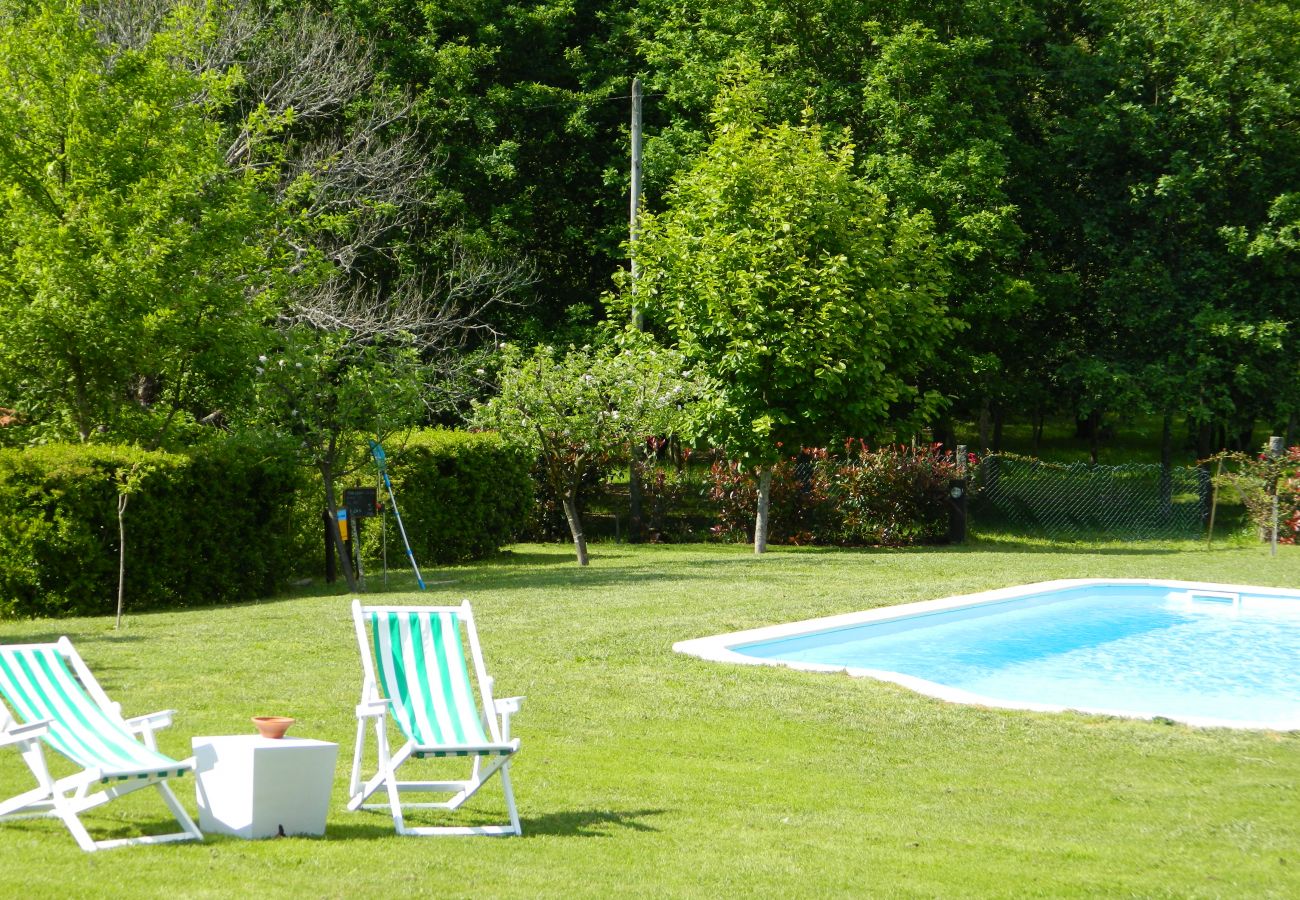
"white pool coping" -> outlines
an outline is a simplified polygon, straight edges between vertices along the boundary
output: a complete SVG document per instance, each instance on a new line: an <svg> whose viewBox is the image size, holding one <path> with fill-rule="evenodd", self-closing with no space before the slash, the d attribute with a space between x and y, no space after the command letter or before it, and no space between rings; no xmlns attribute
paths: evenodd
<svg viewBox="0 0 1300 900"><path fill-rule="evenodd" d="M949 702L1006 709L1057 712L1069 711L1134 719L1163 718L1194 726L1281 731L1300 731L1300 719L1279 721L1243 721L1191 716L1171 716L1160 713L1011 701L984 696L894 671L752 657L732 648L784 638L801 637L853 626L906 619L929 614L1002 602L1041 593L1095 585L1136 585L1161 587L1176 591L1216 591L1300 599L1300 590L1283 588L1171 580L1104 578L1055 580L842 614L675 642L673 651L706 660L751 665L781 666L803 671L840 673L894 683Z"/></svg>

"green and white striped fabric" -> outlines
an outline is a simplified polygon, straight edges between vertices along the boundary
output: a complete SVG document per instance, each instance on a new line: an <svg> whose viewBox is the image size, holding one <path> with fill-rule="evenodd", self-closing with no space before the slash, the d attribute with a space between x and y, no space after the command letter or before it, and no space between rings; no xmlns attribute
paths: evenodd
<svg viewBox="0 0 1300 900"><path fill-rule="evenodd" d="M416 750L415 756L462 756L512 752L503 746L492 747L494 742L485 734L466 664L459 633L459 617L453 612L371 611L370 619L378 681L385 698L391 701L392 713L402 732L419 747L448 747L444 750Z"/></svg>
<svg viewBox="0 0 1300 900"><path fill-rule="evenodd" d="M26 723L49 719L49 729L43 739L52 748L86 769L99 769L103 781L182 775L188 768L139 742L118 719L109 715L88 695L72 673L55 645L29 645L21 647L0 647L0 692L16 716Z"/></svg>

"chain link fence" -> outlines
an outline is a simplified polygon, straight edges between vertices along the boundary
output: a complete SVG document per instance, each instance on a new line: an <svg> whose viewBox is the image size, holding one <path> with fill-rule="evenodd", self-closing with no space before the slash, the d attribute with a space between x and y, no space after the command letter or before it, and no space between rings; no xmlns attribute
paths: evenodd
<svg viewBox="0 0 1300 900"><path fill-rule="evenodd" d="M982 532L1006 532L1039 536L1054 540L1125 540L1194 538L1203 535L1210 508L1211 480L1207 470L1197 467L1164 467L1156 464L1094 465L1087 463L1059 464L1006 455L990 455L980 462L974 478L971 506L972 527Z"/></svg>

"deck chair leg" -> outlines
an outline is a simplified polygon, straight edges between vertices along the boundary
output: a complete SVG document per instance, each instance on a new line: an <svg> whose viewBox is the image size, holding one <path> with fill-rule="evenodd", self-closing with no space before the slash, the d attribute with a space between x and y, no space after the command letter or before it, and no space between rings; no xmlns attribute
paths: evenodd
<svg viewBox="0 0 1300 900"><path fill-rule="evenodd" d="M76 809L59 793L55 791L53 814L62 820L81 849L86 852L93 852L97 850L98 846L78 817Z"/></svg>
<svg viewBox="0 0 1300 900"><path fill-rule="evenodd" d="M156 786L164 801L179 823L184 833L195 839L202 840L203 836L198 827L178 800L171 788L165 781L157 781Z"/></svg>
<svg viewBox="0 0 1300 900"><path fill-rule="evenodd" d="M21 756L36 780L37 787L0 803L0 818L50 815L56 805L54 784L45 763L40 743L34 740L21 745Z"/></svg>
<svg viewBox="0 0 1300 900"><path fill-rule="evenodd" d="M358 717L357 730L349 789L349 798L355 798L361 786L361 768L363 753L365 720Z"/></svg>
<svg viewBox="0 0 1300 900"><path fill-rule="evenodd" d="M500 775L502 783L510 821L516 835L523 835L518 815L509 774L509 762L502 766Z"/></svg>
<svg viewBox="0 0 1300 900"><path fill-rule="evenodd" d="M398 777L395 770L390 768L389 763L385 762L386 775L383 779L383 785L389 792L389 809L393 810L393 824L399 834L406 834L406 818L402 813L402 797L398 791Z"/></svg>
<svg viewBox="0 0 1300 900"><path fill-rule="evenodd" d="M401 807L400 796L396 779L396 768L390 754L383 720L376 720L376 727L377 733L380 773L383 777L389 800L389 804L397 833L401 834L405 832L404 815Z"/></svg>

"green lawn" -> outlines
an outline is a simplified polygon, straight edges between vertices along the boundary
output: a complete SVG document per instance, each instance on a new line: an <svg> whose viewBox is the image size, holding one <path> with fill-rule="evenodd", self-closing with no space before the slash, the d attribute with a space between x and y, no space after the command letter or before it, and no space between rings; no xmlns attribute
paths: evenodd
<svg viewBox="0 0 1300 900"><path fill-rule="evenodd" d="M66 632L128 716L174 706L178 724L160 737L163 751L185 757L192 735L250 732L249 715L274 712L299 718L291 734L338 741L342 751L326 839L226 840L83 853L54 821L0 825L0 897L362 896L496 897L725 896L1297 896L1300 889L1300 735L1216 730L1068 714L1050 715L955 706L868 680L703 662L671 653L675 640L784 621L1060 577L1143 576L1300 586L1300 549L1286 546L1275 559L1259 546L1117 545L1083 549L987 540L965 548L900 552L778 549L757 559L745 547L595 545L591 568L578 570L567 547L523 545L490 562L429 573L429 592L384 595L384 600L472 600L498 694L528 697L513 725L524 746L513 768L524 838L396 838L381 813L346 813L344 797L360 672L345 596L323 591L235 607L132 616L121 633L106 619L0 623L5 641L52 640ZM152 791L103 807L87 817L97 838L166 827ZM29 786L16 752L0 755L0 796ZM504 817L495 782L461 816L465 822ZM186 779L179 794L193 810L192 782Z"/></svg>

